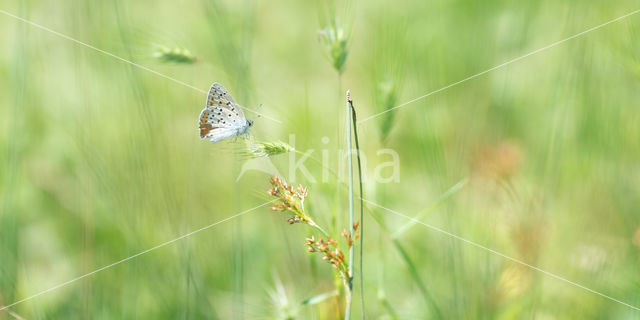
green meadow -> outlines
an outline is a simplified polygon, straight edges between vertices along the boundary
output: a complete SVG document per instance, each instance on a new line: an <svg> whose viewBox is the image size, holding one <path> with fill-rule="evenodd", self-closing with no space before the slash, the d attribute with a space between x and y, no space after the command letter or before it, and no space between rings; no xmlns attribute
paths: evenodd
<svg viewBox="0 0 640 320"><path fill-rule="evenodd" d="M363 319L640 319L640 14L638 1L518 0L309 1L203 0L167 1L8 0L0 2L0 319ZM213 82L223 84L253 123L249 134L213 144L199 136L199 116ZM356 115L357 150L345 99L349 89ZM291 190L271 180L275 173L292 186ZM353 184L349 186L349 159L353 165Z"/></svg>

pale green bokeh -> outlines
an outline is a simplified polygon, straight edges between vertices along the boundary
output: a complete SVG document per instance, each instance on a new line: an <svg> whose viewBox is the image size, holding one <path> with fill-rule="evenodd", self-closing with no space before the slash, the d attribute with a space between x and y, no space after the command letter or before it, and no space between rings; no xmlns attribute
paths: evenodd
<svg viewBox="0 0 640 320"><path fill-rule="evenodd" d="M632 241L640 225L640 18L638 14L398 109L391 118L381 117L358 125L368 178L385 158L375 154L382 147L396 150L401 160L400 182L376 185L370 178L365 185L365 198L411 216L433 205L451 186L468 177L469 183L421 220L635 306L640 306L640 240ZM198 138L197 117L207 98L201 93L0 13L0 305L6 305L267 201L268 175L252 170L236 181L243 160L229 143L211 144ZM393 2L378 0L357 2L344 10L336 3L339 19L349 27L347 56L340 82L319 38L327 8L314 1L59 1L7 0L0 8L206 91L213 81L221 82L241 104L282 120L282 124L246 113L255 123L251 132L261 141L285 141L294 133L296 151L315 149L313 156L322 160L322 149L328 150L331 167L338 171L338 147L345 148L344 97L336 88L350 89L361 119L385 109L390 98L397 105L640 8L636 1L505 1L449 0ZM286 218L265 207L11 308L25 319L129 319L270 318L297 313L297 319L332 319L336 314L331 299L303 307L302 302L335 289L332 268L318 257L310 257L302 244L312 229L286 223ZM364 262L368 318L430 319L435 316L395 244L401 244L444 319L635 319L640 312L416 224L394 241L370 216L366 216ZM299 172L296 181L309 187L309 208L316 222L331 229L331 211L338 211L340 230L346 225L346 194L331 174L329 183L311 183ZM153 58L153 42L188 49L199 61L192 64L164 63ZM373 210L386 229L395 231L407 222L404 218ZM270 158L279 171L288 174L288 154ZM306 164L317 180L322 180L322 169L309 160ZM353 318L361 314L356 302Z"/></svg>

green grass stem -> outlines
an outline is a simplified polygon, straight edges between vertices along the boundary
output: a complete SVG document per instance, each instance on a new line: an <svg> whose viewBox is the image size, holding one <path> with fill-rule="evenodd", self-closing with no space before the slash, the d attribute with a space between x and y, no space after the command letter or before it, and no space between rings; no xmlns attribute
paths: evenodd
<svg viewBox="0 0 640 320"><path fill-rule="evenodd" d="M349 199L349 230L352 240L354 237L354 212L353 179L352 156L352 136L350 102L350 92L347 91L346 113L347 123L347 155L348 179L349 193L348 191ZM348 284L347 293L346 292L347 297L345 313L345 319L350 319L353 290L353 272L354 250L354 246L349 246L349 258L348 265L349 269L348 274L349 278L347 284Z"/></svg>

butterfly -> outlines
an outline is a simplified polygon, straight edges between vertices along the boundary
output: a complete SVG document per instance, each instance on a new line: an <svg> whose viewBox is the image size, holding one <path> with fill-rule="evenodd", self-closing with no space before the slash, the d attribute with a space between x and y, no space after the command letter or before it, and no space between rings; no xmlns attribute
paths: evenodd
<svg viewBox="0 0 640 320"><path fill-rule="evenodd" d="M207 139L214 143L227 139L227 138L240 136L248 133L249 128L253 125L252 121L245 118L242 107L237 104L228 92L223 86L216 82L211 87L208 94L207 104L200 114L199 124L200 136L203 139Z"/></svg>

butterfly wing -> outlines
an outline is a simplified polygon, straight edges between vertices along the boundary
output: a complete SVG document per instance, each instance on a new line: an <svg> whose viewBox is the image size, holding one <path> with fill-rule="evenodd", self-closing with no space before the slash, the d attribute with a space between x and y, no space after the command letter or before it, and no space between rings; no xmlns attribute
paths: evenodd
<svg viewBox="0 0 640 320"><path fill-rule="evenodd" d="M208 108L213 106L222 108L225 112L224 116L233 123L239 123L244 124L246 120L245 116L242 110L242 107L237 104L232 97L228 92L223 86L216 82L211 87L208 94L207 104Z"/></svg>
<svg viewBox="0 0 640 320"><path fill-rule="evenodd" d="M201 138L209 140L214 143L239 134L246 132L247 128L247 122L242 111L240 106L236 103L226 89L218 83L214 83L210 88L207 100L207 105L200 114L199 124L200 134Z"/></svg>

